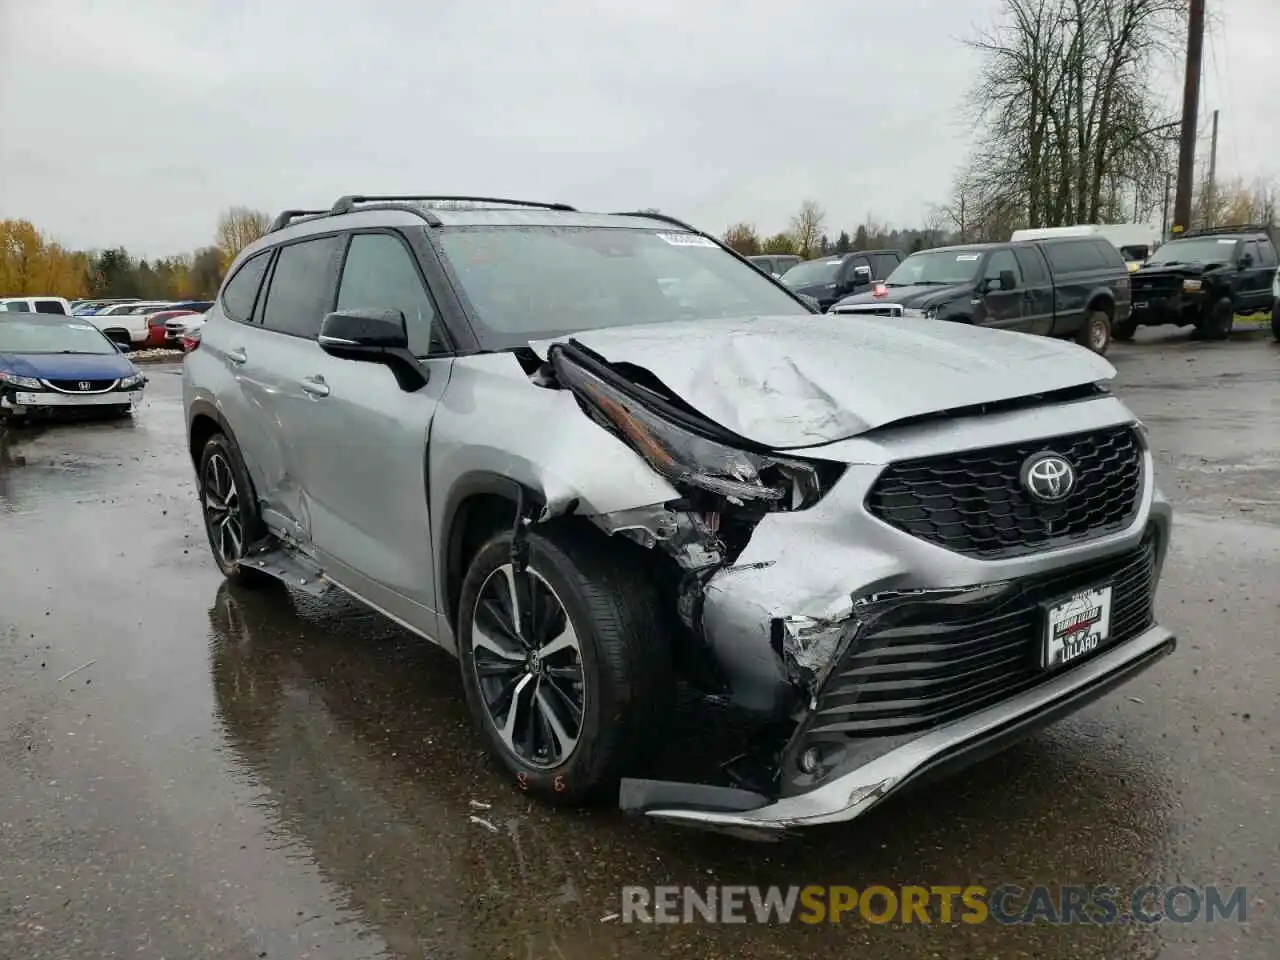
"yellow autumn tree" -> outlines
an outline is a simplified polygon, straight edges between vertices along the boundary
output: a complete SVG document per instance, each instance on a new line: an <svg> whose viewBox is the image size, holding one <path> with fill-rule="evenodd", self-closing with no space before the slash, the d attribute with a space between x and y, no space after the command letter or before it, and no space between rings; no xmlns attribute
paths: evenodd
<svg viewBox="0 0 1280 960"><path fill-rule="evenodd" d="M239 253L245 247L265 234L271 222L271 217L267 213L242 206L234 206L220 214L215 233L216 242L223 256L223 269L227 268Z"/></svg>
<svg viewBox="0 0 1280 960"><path fill-rule="evenodd" d="M0 296L47 295L75 298L83 296L87 292L89 259L86 254L67 250L49 240L28 220L1 220L0 225Z"/></svg>

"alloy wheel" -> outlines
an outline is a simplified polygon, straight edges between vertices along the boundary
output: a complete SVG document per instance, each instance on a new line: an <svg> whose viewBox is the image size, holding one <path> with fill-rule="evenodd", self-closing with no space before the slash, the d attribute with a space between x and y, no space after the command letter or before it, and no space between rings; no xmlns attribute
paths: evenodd
<svg viewBox="0 0 1280 960"><path fill-rule="evenodd" d="M519 574L510 562L495 569L481 585L473 612L471 635L471 660L480 697L490 720L507 749L529 766L546 769L560 765L572 754L581 735L588 698L580 642L562 601L548 583L532 568Z"/></svg>
<svg viewBox="0 0 1280 960"><path fill-rule="evenodd" d="M205 518L211 541L221 563L228 567L234 566L243 556L244 544L244 534L235 479L228 462L221 453L213 453L206 462L203 479L204 506Z"/></svg>
<svg viewBox="0 0 1280 960"><path fill-rule="evenodd" d="M1107 345L1108 341L1108 335L1106 319L1096 318L1091 322L1090 333L1090 340L1093 350L1100 353Z"/></svg>

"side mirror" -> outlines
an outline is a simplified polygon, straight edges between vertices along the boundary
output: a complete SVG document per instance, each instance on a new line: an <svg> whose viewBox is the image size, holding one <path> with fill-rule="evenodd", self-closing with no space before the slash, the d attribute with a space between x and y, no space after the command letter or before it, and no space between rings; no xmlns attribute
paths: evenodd
<svg viewBox="0 0 1280 960"><path fill-rule="evenodd" d="M999 288L1003 291L1013 290L1017 288L1017 280L1013 270L1002 270L999 274Z"/></svg>
<svg viewBox="0 0 1280 960"><path fill-rule="evenodd" d="M386 364L392 370L401 388L407 391L417 390L427 382L427 370L408 349L407 323L403 312L399 310L354 308L330 313L323 319L317 341L323 351L337 358Z"/></svg>
<svg viewBox="0 0 1280 960"><path fill-rule="evenodd" d="M1247 269L1253 265L1253 259L1252 255L1248 253L1241 254L1239 261L1239 269Z"/></svg>
<svg viewBox="0 0 1280 960"><path fill-rule="evenodd" d="M853 273L853 286L860 286L870 285L872 281L872 275L871 270L868 266L859 265L854 268Z"/></svg>

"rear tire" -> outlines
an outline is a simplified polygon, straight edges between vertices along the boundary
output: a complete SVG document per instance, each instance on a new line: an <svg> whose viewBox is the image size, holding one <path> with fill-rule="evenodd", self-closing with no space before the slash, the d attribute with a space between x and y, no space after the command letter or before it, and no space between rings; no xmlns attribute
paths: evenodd
<svg viewBox="0 0 1280 960"><path fill-rule="evenodd" d="M242 562L246 550L265 536L266 531L250 481L238 451L223 433L217 431L206 442L201 453L198 480L200 504L206 532L215 561L223 575L229 582L246 587L267 586L278 582L267 574L244 566Z"/></svg>
<svg viewBox="0 0 1280 960"><path fill-rule="evenodd" d="M1234 320L1234 307L1230 297L1221 297L1206 308L1198 328L1202 339L1210 341L1220 341L1228 339L1232 331Z"/></svg>
<svg viewBox="0 0 1280 960"><path fill-rule="evenodd" d="M1112 337L1112 325L1110 316L1105 310L1095 309L1087 313L1084 324L1077 333L1076 342L1102 357L1105 355L1110 345Z"/></svg>
<svg viewBox="0 0 1280 960"><path fill-rule="evenodd" d="M523 578L516 576L511 562L512 534L507 531L490 538L478 551L463 582L459 604L458 643L465 699L489 750L522 789L556 805L576 805L613 786L663 742L662 729L670 713L674 687L672 661L656 592L627 542L611 541L593 530L562 523L528 532L528 566ZM512 630L512 586L524 615L520 631Z"/></svg>

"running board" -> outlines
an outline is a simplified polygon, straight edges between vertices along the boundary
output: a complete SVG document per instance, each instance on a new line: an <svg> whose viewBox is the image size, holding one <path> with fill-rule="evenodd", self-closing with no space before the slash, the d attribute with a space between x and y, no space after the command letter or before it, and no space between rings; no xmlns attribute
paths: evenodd
<svg viewBox="0 0 1280 960"><path fill-rule="evenodd" d="M323 596L330 588L331 584L324 576L322 570L309 559L288 548L273 544L268 544L251 549L241 563L245 566L274 577L290 588L317 598Z"/></svg>

